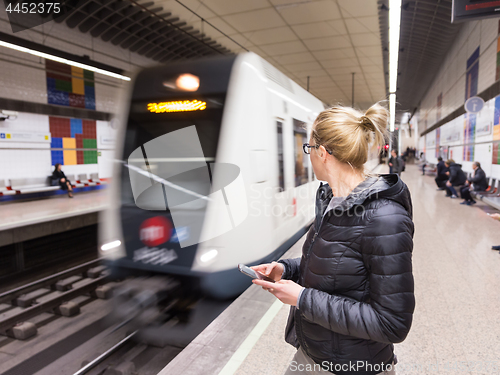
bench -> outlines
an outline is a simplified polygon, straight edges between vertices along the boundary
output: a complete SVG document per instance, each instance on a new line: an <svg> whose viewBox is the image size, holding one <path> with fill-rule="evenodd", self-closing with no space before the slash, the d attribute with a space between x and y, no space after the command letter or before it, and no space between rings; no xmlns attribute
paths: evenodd
<svg viewBox="0 0 500 375"><path fill-rule="evenodd" d="M437 173L437 168L436 164L432 163L427 163L424 170L425 174L430 174L432 175Z"/></svg>
<svg viewBox="0 0 500 375"><path fill-rule="evenodd" d="M500 210L500 196L496 195L492 195L494 196L486 196L482 198L482 201L486 203L492 207L498 209L496 210Z"/></svg>
<svg viewBox="0 0 500 375"><path fill-rule="evenodd" d="M78 185L85 186L94 186L108 183L104 180L101 180L98 175L98 173L91 173L89 178L87 174L80 174L78 175L78 179L76 181Z"/></svg>
<svg viewBox="0 0 500 375"><path fill-rule="evenodd" d="M19 194L32 193L52 191L60 189L60 186L50 186L49 177L33 177L31 178L20 178L10 179L10 185L11 189L16 191L18 195Z"/></svg>
<svg viewBox="0 0 500 375"><path fill-rule="evenodd" d="M15 195L17 191L10 189L10 185L8 188L7 185L4 179L0 179L0 196L7 195Z"/></svg>

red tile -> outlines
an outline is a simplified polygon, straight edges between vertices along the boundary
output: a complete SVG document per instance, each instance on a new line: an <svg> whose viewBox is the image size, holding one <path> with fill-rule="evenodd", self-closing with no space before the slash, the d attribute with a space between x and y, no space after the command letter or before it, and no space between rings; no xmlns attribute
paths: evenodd
<svg viewBox="0 0 500 375"><path fill-rule="evenodd" d="M52 138L53 137L61 138L66 137L71 137L71 133L70 120L69 118L65 118L55 117L49 116L49 126Z"/></svg>
<svg viewBox="0 0 500 375"><path fill-rule="evenodd" d="M85 108L85 99L84 95L69 93L69 103L70 107L83 108Z"/></svg>
<svg viewBox="0 0 500 375"><path fill-rule="evenodd" d="M77 164L84 164L84 152L82 151L77 151ZM79 147L78 144L77 147Z"/></svg>
<svg viewBox="0 0 500 375"><path fill-rule="evenodd" d="M96 139L96 121L94 120L83 120L82 123L83 134L83 138L92 139Z"/></svg>
<svg viewBox="0 0 500 375"><path fill-rule="evenodd" d="M76 142L76 147L82 149L83 147L83 134L75 134ZM83 153L82 156L83 158Z"/></svg>

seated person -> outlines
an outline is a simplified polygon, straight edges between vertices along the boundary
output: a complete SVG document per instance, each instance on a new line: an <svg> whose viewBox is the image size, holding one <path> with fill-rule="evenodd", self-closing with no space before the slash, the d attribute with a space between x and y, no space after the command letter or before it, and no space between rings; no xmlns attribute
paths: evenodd
<svg viewBox="0 0 500 375"><path fill-rule="evenodd" d="M496 214L491 214L490 217L496 220L499 220L500 222L500 214L494 213ZM500 246L492 246L492 250L500 250Z"/></svg>
<svg viewBox="0 0 500 375"><path fill-rule="evenodd" d="M445 162L445 166L449 168L449 172L446 172L449 177L445 187L446 191L446 196L454 199L458 198L457 191L456 193L455 187L464 185L466 181L466 177L461 167L461 164L457 164L453 159L449 159Z"/></svg>
<svg viewBox="0 0 500 375"><path fill-rule="evenodd" d="M443 157L438 157L437 171L437 175L435 179L435 181L438 187L438 190L445 190L445 183L448 179L449 178L447 174L445 173L449 171L449 170L442 158Z"/></svg>
<svg viewBox="0 0 500 375"><path fill-rule="evenodd" d="M485 191L488 187L488 182L485 173L482 169L479 162L475 161L472 166L474 171L473 170L473 175L470 179L466 181L466 185L460 189L461 196L464 201L460 204L464 204L471 205L477 203L472 197L470 191L473 190L477 192Z"/></svg>
<svg viewBox="0 0 500 375"><path fill-rule="evenodd" d="M68 190L68 195L71 199L73 196L72 191L72 187L71 183L67 178L64 173L61 169L61 164L57 163L56 165L55 163L55 168L52 175L52 179L53 181L57 181L63 190Z"/></svg>

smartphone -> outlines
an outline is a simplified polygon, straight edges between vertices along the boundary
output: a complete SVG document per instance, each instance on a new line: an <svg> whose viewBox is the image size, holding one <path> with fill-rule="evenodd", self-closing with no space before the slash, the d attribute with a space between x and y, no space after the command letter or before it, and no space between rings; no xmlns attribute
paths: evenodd
<svg viewBox="0 0 500 375"><path fill-rule="evenodd" d="M245 265L240 263L238 266L239 271L248 276L255 279L255 278L266 281L274 283L275 281L272 279L256 271Z"/></svg>

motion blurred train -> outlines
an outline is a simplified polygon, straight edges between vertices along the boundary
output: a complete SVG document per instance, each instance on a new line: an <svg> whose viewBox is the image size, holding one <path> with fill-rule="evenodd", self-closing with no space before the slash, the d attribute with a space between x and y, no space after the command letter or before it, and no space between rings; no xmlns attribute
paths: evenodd
<svg viewBox="0 0 500 375"><path fill-rule="evenodd" d="M303 154L302 144L308 142L312 123L325 106L322 102L253 52L232 56L226 56L174 63L142 70L135 77L125 107L117 142L113 182L108 190L110 207L103 215L100 227L100 253L110 265L115 276L164 274L182 280L182 285L210 296L223 299L237 295L250 285L251 280L238 271L237 263L252 265L276 260L306 231L314 216L314 196L319 183L313 174L309 157Z"/></svg>

